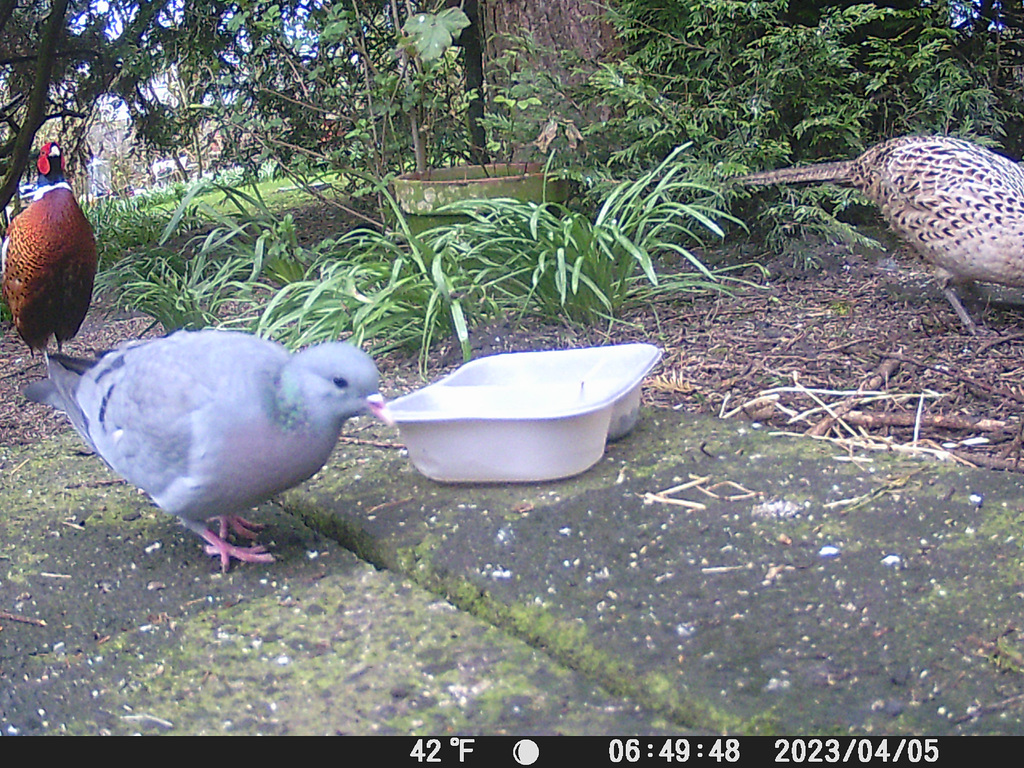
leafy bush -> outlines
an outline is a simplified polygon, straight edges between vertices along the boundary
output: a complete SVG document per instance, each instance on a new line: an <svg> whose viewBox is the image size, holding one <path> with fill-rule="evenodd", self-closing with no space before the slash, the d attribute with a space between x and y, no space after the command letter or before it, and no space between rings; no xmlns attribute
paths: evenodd
<svg viewBox="0 0 1024 768"><path fill-rule="evenodd" d="M303 277L309 265L335 244L329 239L304 248L299 242L291 214L278 217L255 191L251 194L207 180L193 184L173 212L168 211L157 244L137 252L102 271L97 282L99 289L113 292L122 306L149 314L167 329L199 328L222 323L228 307L233 315L251 316L254 306L277 286ZM175 250L167 244L184 227L191 228L200 220L206 228ZM215 192L235 210L234 214L221 210L207 198Z"/></svg>
<svg viewBox="0 0 1024 768"><path fill-rule="evenodd" d="M726 0L620 0L609 15L629 51L621 62L604 63L589 81L588 99L612 112L611 120L589 126L588 133L607 142L611 163L643 166L682 140L695 141L701 159L761 168L827 157L849 157L881 139L904 134L956 131L967 136L1001 134L1011 103L993 88L992 70L982 63L996 64L997 46L989 44L969 57L964 54L974 42L952 24L949 2L921 3L901 10L881 3L803 4L813 8L800 17L789 0L743 3Z"/></svg>
<svg viewBox="0 0 1024 768"><path fill-rule="evenodd" d="M237 165L219 170L214 174L213 183L218 186L228 188L234 187L242 183L245 178L245 170Z"/></svg>
<svg viewBox="0 0 1024 768"><path fill-rule="evenodd" d="M145 189L136 193L132 199L149 206L177 206L189 191L190 185L180 181L175 181L156 187Z"/></svg>
<svg viewBox="0 0 1024 768"><path fill-rule="evenodd" d="M726 273L709 270L684 244L700 242L704 235L722 236L716 218L731 218L704 202L682 202L677 198L708 194L706 190L682 178L681 146L656 168L637 179L613 187L594 219L559 206L524 203L509 199L454 204L446 210L470 217L468 222L413 234L394 201L394 214L401 241L392 234L360 228L337 240L340 261L335 253L312 265L305 279L289 283L269 302L255 327L258 331L299 346L348 333L418 348L422 364L432 342L443 336L454 336L469 359L469 329L474 323L506 313L532 315L550 322L570 321L584 323L611 320L659 294L725 289ZM687 267L659 275L658 260L671 255Z"/></svg>
<svg viewBox="0 0 1024 768"><path fill-rule="evenodd" d="M167 332L183 328L196 329L219 325L223 322L222 311L248 302L254 278L252 258L237 255L219 258L202 249L190 258L166 248L155 248L121 261L103 274L105 285L117 285L118 302L123 306L148 314L163 325Z"/></svg>
<svg viewBox="0 0 1024 768"><path fill-rule="evenodd" d="M657 257L674 253L692 270L673 275L671 291L720 288L719 280L683 243L700 243L706 235L725 236L716 219L738 221L705 203L679 200L711 195L711 191L681 177L684 167L678 159L687 145L675 149L663 162L634 181L620 183L611 190L593 218L560 205L526 203L510 200L458 203L449 210L471 216L474 224L456 227L438 239L438 246L505 267L508 273L501 287L526 298L526 310L539 313L549 320L565 317L584 324L619 316L628 304L643 300L662 283L655 266Z"/></svg>
<svg viewBox="0 0 1024 768"><path fill-rule="evenodd" d="M593 109L604 109L611 118L593 122L586 131L588 144L613 169L644 167L682 140L693 140L697 149L691 158L693 177L711 182L749 171L830 159L849 159L880 140L909 133L953 133L988 145L1000 134L1021 144L1016 131L1006 131L1021 110L1020 87L1013 77L1013 46L1000 46L1000 32L974 16L974 6L963 3L795 3L785 0L748 3L719 0L619 0L608 13L625 45L625 56L605 62L588 79L583 100ZM784 193L760 189L756 195L771 202L759 217L767 241L785 250L788 240L818 233L832 239L857 237L850 226L835 217L864 199L833 187L799 187Z"/></svg>
<svg viewBox="0 0 1024 768"><path fill-rule="evenodd" d="M173 210L163 205L162 201L144 195L124 198L107 197L85 206L85 212L93 227L97 243L100 268L110 265L134 249L150 245L158 240L172 217ZM185 216L185 225L194 224L196 220Z"/></svg>
<svg viewBox="0 0 1024 768"><path fill-rule="evenodd" d="M262 162L257 170L257 179L262 182L271 180L278 177L281 172L280 164L275 159L269 159Z"/></svg>
<svg viewBox="0 0 1024 768"><path fill-rule="evenodd" d="M325 254L308 271L305 278L287 284L270 300L255 326L256 331L297 347L352 333L357 341L373 337L383 349L402 347L418 349L423 365L431 343L441 336L456 336L468 357L468 313L475 319L497 314L486 289L505 272L501 265L486 266L459 262L457 253L436 246L444 230L431 230L418 236L411 233L397 204L392 199L398 226L405 231L404 244L392 234L361 227L338 239L335 253Z"/></svg>
<svg viewBox="0 0 1024 768"><path fill-rule="evenodd" d="M553 56L556 52L540 49L532 37L504 37L500 55L488 61L488 80L492 84L483 117L479 121L486 131L488 153L496 162L542 162L555 151L570 164L580 166L582 134L576 124L585 124L586 119L570 97L573 88L567 83L563 83L555 72L534 66L531 62L540 60L543 55Z"/></svg>

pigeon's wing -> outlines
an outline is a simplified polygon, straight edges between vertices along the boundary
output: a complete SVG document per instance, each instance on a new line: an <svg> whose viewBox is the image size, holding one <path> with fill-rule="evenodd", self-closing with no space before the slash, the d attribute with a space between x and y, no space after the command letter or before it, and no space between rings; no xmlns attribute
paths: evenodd
<svg viewBox="0 0 1024 768"><path fill-rule="evenodd" d="M83 376L99 363L96 359L88 360L60 354L47 355L48 378L30 384L25 388L23 393L27 399L50 406L65 413L69 418L75 428L92 449L96 449L89 432L89 419L83 411L77 399L77 390Z"/></svg>
<svg viewBox="0 0 1024 768"><path fill-rule="evenodd" d="M102 458L119 474L156 497L175 478L187 473L188 459L194 439L193 424L211 397L211 387L199 368L169 356L168 351L157 344L124 348L108 354L80 380L74 396L76 404L84 416L84 436Z"/></svg>
<svg viewBox="0 0 1024 768"><path fill-rule="evenodd" d="M289 355L278 345L245 334L207 331L195 333L180 333L149 343L120 350L107 356L82 379L77 391L77 401L90 419L89 439L111 467L158 499L175 481L189 485L203 482L205 476L219 473L224 458L219 442L225 433L224 423L244 425L260 419L276 373L287 360Z"/></svg>

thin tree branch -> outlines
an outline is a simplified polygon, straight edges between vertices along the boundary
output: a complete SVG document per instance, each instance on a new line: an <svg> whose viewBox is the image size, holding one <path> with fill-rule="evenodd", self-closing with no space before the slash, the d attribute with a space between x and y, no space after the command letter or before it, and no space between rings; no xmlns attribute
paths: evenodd
<svg viewBox="0 0 1024 768"><path fill-rule="evenodd" d="M64 24L68 0L53 0L39 44L39 56L38 65L26 116L16 139L11 162L0 189L0 209L4 209L16 192L25 164L29 156L35 136L44 119L48 90L55 61L55 52L64 32Z"/></svg>
<svg viewBox="0 0 1024 768"><path fill-rule="evenodd" d="M17 5L17 0L0 0L0 32L2 32Z"/></svg>

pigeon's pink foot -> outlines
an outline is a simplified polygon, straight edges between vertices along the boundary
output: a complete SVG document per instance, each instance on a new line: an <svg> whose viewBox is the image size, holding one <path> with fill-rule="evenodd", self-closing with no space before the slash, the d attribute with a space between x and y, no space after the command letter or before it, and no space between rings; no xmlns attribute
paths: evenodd
<svg viewBox="0 0 1024 768"><path fill-rule="evenodd" d="M271 563L275 560L272 554L268 553L262 545L256 545L249 547L238 547L227 542L224 538L207 529L202 529L198 534L209 544L204 548L207 554L213 556L220 556L222 572L226 573L229 568L230 559L234 558L242 562Z"/></svg>
<svg viewBox="0 0 1024 768"><path fill-rule="evenodd" d="M218 515L208 518L208 522L218 521L220 526L219 535L220 539L226 539L229 528L233 532L237 535L253 540L258 539L258 532L264 529L265 525L253 522L240 516L232 514Z"/></svg>

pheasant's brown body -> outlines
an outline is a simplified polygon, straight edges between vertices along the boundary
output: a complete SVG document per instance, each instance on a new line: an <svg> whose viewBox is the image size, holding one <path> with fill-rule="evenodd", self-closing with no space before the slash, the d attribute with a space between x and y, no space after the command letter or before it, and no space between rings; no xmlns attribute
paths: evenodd
<svg viewBox="0 0 1024 768"><path fill-rule="evenodd" d="M888 224L911 244L935 268L939 279L958 312L962 311L947 285L951 283L989 282L1024 287L1024 169L1014 161L972 143L949 137L901 137L875 145L854 160L778 170L741 177L736 181L748 185L806 182L832 182L855 187L880 208Z"/></svg>
<svg viewBox="0 0 1024 768"><path fill-rule="evenodd" d="M8 229L3 262L2 294L11 311L17 332L31 349L45 351L50 337L55 337L59 346L78 332L90 305L97 260L95 240L92 230L66 182L41 185L37 198L12 221Z"/></svg>

